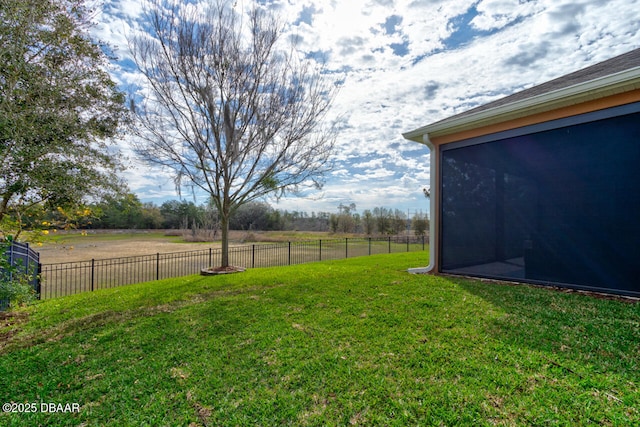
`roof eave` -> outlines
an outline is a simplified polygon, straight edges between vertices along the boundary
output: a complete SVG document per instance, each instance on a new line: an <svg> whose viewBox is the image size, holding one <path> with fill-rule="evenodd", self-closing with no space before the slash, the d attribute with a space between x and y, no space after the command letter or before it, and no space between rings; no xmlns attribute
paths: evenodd
<svg viewBox="0 0 640 427"><path fill-rule="evenodd" d="M597 99L640 88L640 66L630 69L535 96L463 116L459 118L452 117L402 134L405 138L420 143L424 143L424 134L428 135L430 138L457 133L519 118Z"/></svg>

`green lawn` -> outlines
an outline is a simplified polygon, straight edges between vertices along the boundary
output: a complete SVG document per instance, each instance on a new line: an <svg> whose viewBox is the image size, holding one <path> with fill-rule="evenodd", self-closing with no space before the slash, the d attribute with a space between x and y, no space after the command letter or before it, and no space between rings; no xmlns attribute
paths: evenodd
<svg viewBox="0 0 640 427"><path fill-rule="evenodd" d="M0 425L141 426L296 425L545 425L640 425L640 305L535 287L491 284L457 278L407 274L405 269L426 263L425 252L373 256L285 267L257 269L240 274L212 277L191 276L48 300L21 311L0 323L0 402L37 403L37 413L0 413ZM41 413L41 403L79 404L79 413Z"/></svg>
<svg viewBox="0 0 640 427"><path fill-rule="evenodd" d="M181 236L167 235L163 230L143 232L130 231L130 232L118 230L102 232L96 232L92 230L72 230L74 231L58 232L50 231L47 235L40 238L44 244L70 244L87 243L97 244L105 242L129 240L163 240L173 242L184 242Z"/></svg>

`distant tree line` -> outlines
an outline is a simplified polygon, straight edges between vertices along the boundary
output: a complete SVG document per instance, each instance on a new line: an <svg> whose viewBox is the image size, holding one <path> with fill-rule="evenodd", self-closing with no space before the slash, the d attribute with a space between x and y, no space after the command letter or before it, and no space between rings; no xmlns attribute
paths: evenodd
<svg viewBox="0 0 640 427"><path fill-rule="evenodd" d="M39 210L21 219L25 229L62 228L63 224L82 229L159 229L196 230L219 230L220 218L213 204L204 204L196 205L193 201L183 200L168 200L159 205L148 202L141 202L135 194L127 192L116 196L107 195L99 202L86 205L82 211L74 212L70 219L69 213L61 209ZM361 214L357 210L355 204L339 205L336 212L313 212L276 210L267 203L254 201L239 207L230 220L230 228L234 230L259 231L289 230L363 234L368 235L397 235L409 232L416 235L424 235L430 224L426 215L420 212L410 217L403 210L380 207L364 210Z"/></svg>
<svg viewBox="0 0 640 427"><path fill-rule="evenodd" d="M108 198L92 206L92 218L81 225L83 228L100 229L217 229L220 225L218 212L212 204L204 204L196 205L193 201L181 200L172 200L164 202L159 206L153 203L143 203L132 193L119 198ZM250 202L238 208L230 220L230 228L234 230L259 230L263 231L278 230L292 230L325 231L329 230L329 213L320 213L292 212L273 209L269 204L262 202Z"/></svg>
<svg viewBox="0 0 640 427"><path fill-rule="evenodd" d="M277 230L328 231L336 233L356 233L370 235L397 235L409 231L416 235L424 235L429 227L429 221L426 215L418 211L411 217L403 210L380 207L365 210L360 214L353 203L348 205L340 204L335 213L276 210L267 203L261 202L250 202L238 208L230 221L230 228L234 230L243 230L270 231ZM94 217L85 227L99 229L214 229L219 226L219 219L215 207L210 204L196 205L193 201L181 200L166 201L159 206L152 203L143 203L132 193L119 198L108 198L93 207Z"/></svg>
<svg viewBox="0 0 640 427"><path fill-rule="evenodd" d="M331 214L329 218L330 231L334 232L351 233L362 233L368 235L397 235L407 231L412 232L416 235L425 235L429 225L429 221L426 215L421 212L416 212L411 218L404 211L397 209L391 209L383 207L377 207L371 210L364 210L361 214L357 213L355 204L347 205L338 205L338 214Z"/></svg>

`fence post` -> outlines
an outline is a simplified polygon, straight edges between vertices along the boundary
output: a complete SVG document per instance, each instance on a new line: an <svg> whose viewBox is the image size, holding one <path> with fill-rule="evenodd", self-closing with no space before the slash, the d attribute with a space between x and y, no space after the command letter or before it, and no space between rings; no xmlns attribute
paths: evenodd
<svg viewBox="0 0 640 427"><path fill-rule="evenodd" d="M291 241L289 241L288 244L288 265L291 265Z"/></svg>
<svg viewBox="0 0 640 427"><path fill-rule="evenodd" d="M409 252L409 239L410 239L408 235L407 237L407 252Z"/></svg>
<svg viewBox="0 0 640 427"><path fill-rule="evenodd" d="M368 255L371 255L371 237L368 237Z"/></svg>
<svg viewBox="0 0 640 427"><path fill-rule="evenodd" d="M251 262L252 268L255 268L255 244L252 244L252 264Z"/></svg>
<svg viewBox="0 0 640 427"><path fill-rule="evenodd" d="M9 265L12 266L14 265L13 252L14 243L12 240L9 245ZM9 280L13 280L13 273L10 269L9 272Z"/></svg>
<svg viewBox="0 0 640 427"><path fill-rule="evenodd" d="M322 239L319 239L319 261L322 261Z"/></svg>
<svg viewBox="0 0 640 427"><path fill-rule="evenodd" d="M212 249L210 246L209 251L209 258L208 267L212 267Z"/></svg>
<svg viewBox="0 0 640 427"><path fill-rule="evenodd" d="M160 254L158 253L156 253L156 280L159 280L159 262Z"/></svg>
<svg viewBox="0 0 640 427"><path fill-rule="evenodd" d="M348 258L348 238L345 238L345 258Z"/></svg>
<svg viewBox="0 0 640 427"><path fill-rule="evenodd" d="M41 290L41 286L42 268L42 264L38 261L37 267L36 286L37 287L36 291L38 295L38 300L42 299Z"/></svg>
<svg viewBox="0 0 640 427"><path fill-rule="evenodd" d="M391 253L391 236L388 236L388 253Z"/></svg>
<svg viewBox="0 0 640 427"><path fill-rule="evenodd" d="M91 291L94 291L94 287L95 269L95 259L92 258L91 263Z"/></svg>

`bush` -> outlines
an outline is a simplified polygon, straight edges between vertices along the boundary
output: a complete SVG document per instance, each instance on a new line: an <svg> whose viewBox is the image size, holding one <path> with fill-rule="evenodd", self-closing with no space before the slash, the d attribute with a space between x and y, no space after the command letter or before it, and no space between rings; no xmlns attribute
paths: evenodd
<svg viewBox="0 0 640 427"><path fill-rule="evenodd" d="M29 283L28 278L20 278L17 280L6 280L4 276L0 281L0 301L8 301L10 307L13 307L26 304L32 302L36 296L35 291Z"/></svg>
<svg viewBox="0 0 640 427"><path fill-rule="evenodd" d="M0 305L8 302L9 307L13 307L29 303L36 299L36 293L30 283L33 278L33 276L20 270L20 265L11 264L7 256L7 249L11 242L7 241L0 243Z"/></svg>

